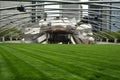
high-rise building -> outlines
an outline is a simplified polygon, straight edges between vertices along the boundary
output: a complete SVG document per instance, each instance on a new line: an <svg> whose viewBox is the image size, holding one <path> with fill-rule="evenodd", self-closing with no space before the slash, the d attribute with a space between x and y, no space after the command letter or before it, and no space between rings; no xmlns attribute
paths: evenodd
<svg viewBox="0 0 120 80"><path fill-rule="evenodd" d="M97 32L96 31L102 31L102 30L106 30L107 29L107 25L105 21L102 21L105 20L106 18L105 18L106 16L103 15L104 11L101 10L105 8L101 6L98 6L98 5L89 5L89 10L88 13L90 18L89 23L90 22L92 25L93 26L93 31ZM89 1L102 1L102 0L89 0ZM105 19L102 18L105 18Z"/></svg>
<svg viewBox="0 0 120 80"><path fill-rule="evenodd" d="M60 15L63 17L66 17L70 19L75 18L77 19L75 20L80 20L82 17L82 11L80 10L69 10L70 9L81 9L82 7L82 5L78 4L62 4L61 3L60 8L64 8L69 9L67 10L63 10L60 12L64 12ZM81 1L79 0L73 0L76 1Z"/></svg>
<svg viewBox="0 0 120 80"><path fill-rule="evenodd" d="M57 16L66 17L70 19L75 18L77 19L75 20L80 20L82 16L82 11L77 9L79 9L80 9L83 7L79 4L60 4L56 5L51 5L39 6L33 7L32 13L33 11L32 16L33 14L32 19L35 19L32 21L35 22L34 20L37 19L38 14L39 16L40 14L42 18L44 18L46 13L48 16L48 17L53 16ZM45 8L49 8L48 9L52 8L56 9L63 8L64 9L65 7L65 10L56 10L52 11L54 10L48 11L46 11ZM39 4L37 3L41 4L38 2L32 2L32 4ZM49 4L52 2L44 2L46 3L40 3L43 4L49 3ZM79 0L74 0L75 1L81 1ZM73 0L69 0L69 1L73 1ZM72 9L72 10L70 10L68 9ZM41 12L38 11L42 10L41 11ZM74 9L76 9L76 10L73 10Z"/></svg>
<svg viewBox="0 0 120 80"><path fill-rule="evenodd" d="M120 19L119 16L120 18L119 14L120 16L120 11L118 10L112 10L114 11L110 10L109 13L110 16L108 16L109 24L109 28L108 26L109 30L114 31L118 31L116 30L120 29L120 21L119 23ZM109 5L113 6L117 6L116 7L118 6L119 8L120 4L120 3L112 3ZM116 9L114 8L109 8L112 9Z"/></svg>
<svg viewBox="0 0 120 80"><path fill-rule="evenodd" d="M120 12L116 10L114 10L115 8L101 6L91 5L89 5L89 16L93 17L97 16L98 20L97 21L93 20L94 21L93 26L94 29L98 31L108 30L113 31L117 31L120 25L120 23L116 21L119 21L120 19L116 17L120 15ZM120 4L118 3L106 3L106 5L114 6L118 6L119 8ZM92 1L104 1L102 0L89 0ZM116 1L114 0L108 0L111 1ZM91 9L95 9L96 10L91 10Z"/></svg>
<svg viewBox="0 0 120 80"><path fill-rule="evenodd" d="M31 19L32 17L32 22L37 22L39 19L44 17L44 7L44 3L33 1L32 4L43 4L43 5L37 6L33 6L31 12L32 12L31 16L32 15Z"/></svg>

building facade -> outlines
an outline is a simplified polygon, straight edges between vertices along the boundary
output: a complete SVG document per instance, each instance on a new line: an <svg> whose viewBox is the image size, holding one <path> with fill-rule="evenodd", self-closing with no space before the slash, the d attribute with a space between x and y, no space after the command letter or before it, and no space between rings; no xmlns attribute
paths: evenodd
<svg viewBox="0 0 120 80"><path fill-rule="evenodd" d="M59 8L63 8L68 9L68 10L61 10L61 12L64 12L60 15L63 17L67 17L69 19L75 18L77 20L81 20L81 19L83 16L82 10L80 9L82 9L82 5L78 4L63 4L59 6L61 7ZM75 10L69 10L70 9L77 9ZM73 0L76 1L81 1L79 0Z"/></svg>
<svg viewBox="0 0 120 80"><path fill-rule="evenodd" d="M16 9L6 10L0 11L0 27L4 26L6 23L6 27L9 26L7 27L12 27L18 24L21 24L22 26L22 22L25 22L31 20L30 16L32 15L30 14L25 13L27 14L20 14L23 12L18 11L17 8ZM30 2L25 2L11 1L0 1L0 8L14 7L12 6L16 7L20 7L22 5L23 6L27 4L30 4ZM14 14L18 14L19 15L14 15ZM14 16L9 16L12 15ZM24 19L19 19L22 18Z"/></svg>
<svg viewBox="0 0 120 80"><path fill-rule="evenodd" d="M98 31L102 31L107 29L107 22L105 21L108 21L104 19L106 19L106 15L103 14L107 12L101 10L105 8L104 7L96 5L89 5L88 13L90 18L89 22L91 23L93 27L93 31L97 32ZM101 0L88 0L91 1L103 1Z"/></svg>
<svg viewBox="0 0 120 80"><path fill-rule="evenodd" d="M107 30L112 31L116 31L120 29L120 22L118 22L120 19L120 18L117 17L120 15L120 12L117 10L113 10L116 9L111 7L97 6L93 5L89 5L89 16L95 17L96 15L98 18L98 19L96 22L93 18L94 23L93 26L95 23L94 29L98 31L102 31ZM106 3L106 5L114 6L119 7L120 5L119 3ZM92 1L97 1L95 0L89 0ZM99 1L104 1L102 0L96 0ZM113 0L108 0L111 1ZM100 25L95 25L98 24ZM91 13L92 12L94 13Z"/></svg>
<svg viewBox="0 0 120 80"><path fill-rule="evenodd" d="M112 11L113 10L109 11L110 16L108 17L110 25L109 23L109 29L112 31L116 31L120 29L120 11L118 10L114 10ZM120 5L120 3L113 3L109 5L119 7ZM109 8L112 9L116 9L114 8Z"/></svg>
<svg viewBox="0 0 120 80"><path fill-rule="evenodd" d="M32 21L32 22L36 22L40 20L39 19L44 17L44 3L34 1L30 3L35 4L41 4L41 6L33 6L31 11L32 13L31 12L32 17L31 15ZM43 5L42 6L42 4L43 4Z"/></svg>

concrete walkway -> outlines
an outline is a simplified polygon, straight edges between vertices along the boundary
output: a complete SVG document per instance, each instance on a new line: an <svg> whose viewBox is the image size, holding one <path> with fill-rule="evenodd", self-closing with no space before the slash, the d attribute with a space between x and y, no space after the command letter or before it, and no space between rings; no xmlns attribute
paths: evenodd
<svg viewBox="0 0 120 80"><path fill-rule="evenodd" d="M104 42L96 42L96 44L115 44L120 45L120 43L116 43Z"/></svg>

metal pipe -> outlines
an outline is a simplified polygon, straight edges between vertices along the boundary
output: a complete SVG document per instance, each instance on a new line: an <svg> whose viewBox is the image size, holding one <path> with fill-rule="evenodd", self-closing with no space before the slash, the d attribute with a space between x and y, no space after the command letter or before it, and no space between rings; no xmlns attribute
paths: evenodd
<svg viewBox="0 0 120 80"><path fill-rule="evenodd" d="M99 10L106 11L120 11L120 9L93 9L95 8L85 9L73 8L38 8L37 9L44 10L42 9L47 10L65 10L76 11L80 11L78 10L83 11L90 10L97 11L101 11ZM27 8L25 9L28 10L36 9L36 8Z"/></svg>
<svg viewBox="0 0 120 80"><path fill-rule="evenodd" d="M53 5L64 4L82 4L91 5L95 5L104 7L108 7L120 9L120 7L119 6L115 6L104 4L103 3L120 3L119 1L90 1L84 2L80 2L76 1L78 2L73 1L69 2L70 1L52 1L53 0L49 1L48 2L54 2L54 3L49 4L51 3L47 4L32 4L24 5L24 7L29 7L36 6L49 5ZM18 6L14 6L12 7L0 8L0 11L5 10L9 10L18 8L16 7ZM40 1L40 0L37 2L46 2L48 1L44 0ZM103 4L96 4L98 3L102 3ZM56 2L57 2L57 4L55 3Z"/></svg>
<svg viewBox="0 0 120 80"><path fill-rule="evenodd" d="M29 2L33 1L40 2L49 2L60 3L64 3L62 4L66 3L77 4L82 4L95 3L119 3L120 1L76 1L66 0L68 1L60 0L16 0L18 1ZM15 0L10 0L13 1L17 1ZM4 1L8 1L9 0L5 0ZM1 1L3 1L3 0L0 0Z"/></svg>

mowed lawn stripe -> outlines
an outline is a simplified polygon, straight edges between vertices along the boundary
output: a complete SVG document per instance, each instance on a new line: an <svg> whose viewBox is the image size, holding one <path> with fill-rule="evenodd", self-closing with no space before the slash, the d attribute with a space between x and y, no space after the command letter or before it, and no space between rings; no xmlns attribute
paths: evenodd
<svg viewBox="0 0 120 80"><path fill-rule="evenodd" d="M73 54L75 53L71 54L69 54L63 53L65 54L58 52L60 51L56 52L49 51L47 50L48 51L44 50L31 48L26 48L29 49L36 51L39 51L49 55L58 56L60 56L57 58L64 58L62 59L68 60L68 59L77 63L78 62L82 62L94 65L92 67L98 66L102 66L103 68L106 67L107 67L108 70L109 68L113 70L116 70L118 72L120 72L120 71L117 70L120 70L120 64L115 63L116 60L113 59L114 63L110 62L112 61L102 59L101 57L101 59L99 58L86 56L78 55ZM101 65L101 64L105 64L106 65ZM69 61L65 61L67 62ZM75 59L72 59L73 58Z"/></svg>
<svg viewBox="0 0 120 80"><path fill-rule="evenodd" d="M44 53L48 53L49 55L49 53L54 55L65 56L66 58L66 56L70 57L74 57L80 59L85 59L83 60L87 59L88 62L88 59L93 61L94 63L94 60L99 62L106 63L118 66L120 67L120 64L115 63L117 62L112 63L111 60L113 61L116 61L120 63L120 59L119 61L118 58L117 58L111 59L112 58L110 57L107 58L111 58L110 59L110 60L106 60L106 58L101 57L103 56L99 57L98 55L84 56L86 53L83 55L82 56L80 51L80 53L73 53L71 54L69 50L66 52L69 52L69 54L65 52L65 49L64 52L61 52L61 50L59 51L55 51L47 50L43 49L45 50L40 49L42 48L38 49L33 47L29 48L31 47L26 47L24 48L31 49L32 49L44 52ZM89 54L91 54L90 51ZM98 59L99 59L99 60L98 61Z"/></svg>
<svg viewBox="0 0 120 80"><path fill-rule="evenodd" d="M65 47L61 45L58 46L58 49L56 45L54 46L53 44L52 46L48 46L48 48L46 45L48 51L57 52L59 51L60 53L72 55L84 56L91 57L95 57L99 58L100 57L102 59L109 60L109 58L118 59L120 60L119 55L120 57L120 51L119 53L120 49L119 50L120 46L116 45L73 45L75 46L71 45L67 46L65 44ZM40 46L36 47L39 48L43 50L45 50L45 47L38 47ZM33 48L35 48L34 46ZM111 54L112 53L114 54Z"/></svg>
<svg viewBox="0 0 120 80"><path fill-rule="evenodd" d="M116 77L115 75L111 75L112 77ZM33 50L32 51L29 51L33 53ZM110 75L109 73L107 73L107 76L108 74ZM52 57L52 60L54 57ZM48 57L50 57L49 55ZM119 77L118 75L117 77ZM21 49L24 50L24 49ZM52 56L54 56L52 55ZM54 62L52 61L52 62ZM86 67L84 66L84 67ZM31 50L31 49L30 50ZM25 50L26 51L26 50ZM46 56L45 56L46 57ZM51 60L51 59L50 59ZM58 63L58 62L57 62ZM105 74L105 73L104 73Z"/></svg>
<svg viewBox="0 0 120 80"><path fill-rule="evenodd" d="M89 67L91 63L92 64L91 67L96 68L94 67L99 68L100 68L100 70L105 70L103 71L112 72L110 71L114 72L113 71L117 73L115 74L120 74L120 70L119 66L120 68L119 64L111 63L110 61L102 60L101 62L101 58L99 61L97 58L88 57L78 56L77 54L77 56L73 54L74 55L65 54L64 52L64 54L57 52L53 52L39 49L31 48L26 47L26 49L33 50L36 52L39 51L45 54L52 55L53 56L57 56L58 58L62 58L62 60L66 60L66 62L70 62L68 61L73 62L75 62L76 65L77 63L82 65L83 64L87 64L85 65L90 64L88 65ZM107 66L107 69L101 69L102 68L98 66L103 66L101 67L106 68ZM101 65L101 64L105 64L106 65ZM83 62L85 63L82 63Z"/></svg>
<svg viewBox="0 0 120 80"><path fill-rule="evenodd" d="M37 71L39 70L37 70L33 67L26 63L24 63L26 62L13 55L14 54L12 53L17 54L13 52L12 49L8 48L4 46L4 48L2 45L1 49L2 47L2 50L6 53L2 54L11 68L10 68L13 72L15 76L13 80L46 80L51 79L47 77L47 76L40 72Z"/></svg>
<svg viewBox="0 0 120 80"><path fill-rule="evenodd" d="M72 66L72 67L69 65L63 62L61 62L65 64L62 64L57 61L53 59L50 59L45 56L41 55L41 57L39 54L39 56L35 54L34 53L33 51L29 50L29 51L26 49L22 50L24 49L21 50L20 48L15 48L21 51L19 52L24 51L25 51L26 54L27 52L27 56L29 56L33 57L37 59L39 59L45 62L47 63L45 64L50 64L58 68L59 69L61 69L68 72L66 73L67 75L69 71L69 74L72 74L68 76L70 77L73 76L73 75L79 78L79 80L87 80L85 79L78 74L80 73L79 70L81 69L77 68L76 68ZM49 54L48 57L50 57ZM77 72L74 71L75 69L76 71ZM74 70L73 71L73 69L74 69ZM69 79L68 78L68 80L69 80Z"/></svg>
<svg viewBox="0 0 120 80"><path fill-rule="evenodd" d="M93 54L93 52L87 51L87 54L86 51L85 52L81 52L81 50L79 49L80 51L79 52L73 52L73 51L71 51L71 49L61 50L61 47L59 51L53 51L53 50L51 51L51 50L49 50L49 47L46 46L47 48L45 49L41 47L41 46L43 46L42 44L40 47L36 47L36 44L35 47L29 46L27 44L26 46L22 46L22 49L23 47L27 48L27 46L28 46L28 48L32 49L31 48L36 50L41 50L45 52L47 51L49 51L51 55L51 54L56 52L56 53L60 53L62 55L63 54L63 55L68 55L68 56L77 56L77 57L81 57L81 58L86 59L87 58L92 60L92 58L99 59L98 61L100 61L100 62L105 62L110 64L110 63L115 65L120 65L120 58L116 58L116 57L114 57L114 55L113 56L110 56L109 55L104 57L104 56L100 56L96 54L102 54L104 51L98 51L97 52ZM118 55L120 55L120 53L118 53L117 57L119 57ZM116 62L119 62L119 64L116 64ZM72 46L70 45L68 46L68 48L69 48L69 46ZM17 46L20 47L20 45ZM90 54L88 55L88 53ZM114 61L114 63L112 61ZM56 49L53 49L56 50ZM53 45L53 46L55 46ZM76 47L75 48L76 49ZM46 50L46 49L48 49ZM108 50L108 51L110 51ZM61 52L61 51L63 51ZM50 46L50 45L49 45ZM99 46L99 45L98 45ZM80 46L81 47L81 46ZM115 50L114 50L115 51ZM119 51L118 51L119 52ZM99 53L98 52L99 52ZM115 53L114 53L115 54ZM108 59L107 59L108 58ZM94 60L94 59L93 59Z"/></svg>
<svg viewBox="0 0 120 80"><path fill-rule="evenodd" d="M8 64L7 63L7 62L2 55L2 52L4 54L3 50L1 48L0 51L0 79L3 80L12 80L14 78L14 74L11 70Z"/></svg>
<svg viewBox="0 0 120 80"><path fill-rule="evenodd" d="M1 53L2 57L4 58L5 61L5 60L10 70L11 70L11 72L14 74L13 78L12 77L10 79L13 79L13 80L20 75L19 74L18 71L16 69L13 64L11 63L12 58L9 57L9 53L4 50L4 48L0 47L2 49L2 51L4 51L4 53ZM17 73L18 73L18 74ZM17 75L16 74L17 74Z"/></svg>
<svg viewBox="0 0 120 80"><path fill-rule="evenodd" d="M26 45L25 46L21 46L27 48L27 46L30 48L35 49L37 49L45 51L57 52L58 53L63 54L67 55L66 54L74 56L72 55L77 56L79 56L85 58L85 57L89 58L87 57L92 58L96 58L100 60L98 61L104 62L105 62L105 61L109 63L108 61L113 62L111 61L115 62L111 64L118 63L119 63L118 66L120 63L120 59L118 55L120 55L119 48L117 44L116 46L114 45L112 46L115 46L115 50L114 48L113 51L111 47L112 45L110 45L110 49L108 45L105 45L106 46L108 47L104 47L104 45L98 45L97 46L95 45L86 45L85 48L82 48L82 46L85 47L83 45L79 46L77 44L77 48L75 44L75 48L68 47L70 46L74 46L72 45L67 46L67 48L63 48L60 44L59 47L58 45L59 49L57 47L53 47L57 45L55 45L49 46L51 45L46 46L46 50L44 46L44 45L39 46L33 45L35 47L31 47L33 46L31 45L32 46ZM90 48L92 49L87 49L90 47L87 48L86 46L92 46ZM98 50L99 46L100 48L101 49L96 51L96 46ZM108 53L110 52L109 51L114 53L112 55ZM19 48L21 45L18 45ZM103 54L104 52L104 56ZM41 47L42 46L44 47ZM63 49L65 50L62 50ZM115 60L117 61L114 61Z"/></svg>
<svg viewBox="0 0 120 80"><path fill-rule="evenodd" d="M57 66L54 65L54 66L52 65L53 68L52 71L48 72L50 70L50 65L51 65L51 63L50 64L49 63L46 63L43 65L43 64L41 64L43 67L45 67L45 68L42 68L42 69L40 68L40 66L35 66L35 67L38 67L40 71L41 70L41 71L46 73L46 76L52 75L52 78L53 78L52 80L56 79L55 80L74 80L75 79L75 80L87 80L81 77L76 75L75 74L71 73L70 72L66 71L66 69L60 68ZM25 52L24 51L20 51L16 49L11 49L14 50L13 52L15 51L16 52L16 51L19 51L19 52L17 52L17 54L16 53L10 53L16 56L21 58L21 59L24 59L24 61L27 61L27 63L30 62L27 60L27 56L31 56L31 57L35 58L34 60L36 60L31 62L36 62L36 61L38 62L41 61L41 59L42 57L40 57L40 59L37 58L37 59L34 57L34 54L32 56L30 55L30 53L29 53L26 55L27 52L26 51L28 50L25 51ZM40 63L37 64L31 63L31 65L35 64L34 65L40 65ZM25 55L26 55L26 58L22 58L24 56L25 57ZM44 69L46 68L47 70L44 71ZM56 77L57 74L58 78ZM50 79L47 79L47 80L50 80ZM22 54L23 52L24 54ZM48 67L47 65L49 65ZM32 51L29 51L32 52ZM46 66L47 66L47 69ZM53 72L55 72L53 73ZM10 47L9 47L10 48ZM21 52L21 53L20 53ZM31 58L32 59L32 58ZM29 59L30 60L30 59ZM46 62L46 61L45 61ZM55 64L55 63L54 63ZM48 71L47 71L48 70ZM46 71L46 72L45 71ZM48 72L48 73L47 73ZM59 77L60 76L60 77ZM46 79L45 79L46 80Z"/></svg>
<svg viewBox="0 0 120 80"><path fill-rule="evenodd" d="M111 79L111 77L109 77L110 79L109 80L111 79L111 80L119 80L119 79L114 79L113 78ZM102 80L104 79L104 80L108 80L108 78L103 78L103 79L101 79ZM93 78L92 79L90 78L90 80L94 80ZM35 46L34 44L34 47L38 46L38 45ZM46 46L47 48L49 48L49 44L48 47ZM97 75L97 77L101 77ZM40 53L37 51L37 53ZM22 45L20 47L22 47ZM41 47L41 45L39 45ZM102 64L103 66L104 64ZM58 46L58 47L60 47ZM112 54L110 53L110 54ZM51 60L49 59L49 60ZM67 62L67 60L66 61ZM86 75L88 75L86 74ZM25 45L24 45L25 46ZM27 45L28 46L28 45ZM33 46L33 45L32 45ZM68 47L69 48L69 47ZM25 48L26 49L26 48ZM46 49L47 50L47 49ZM32 51L33 51L33 50ZM113 52L114 52L114 51ZM33 53L33 52L32 53ZM43 52L42 53L43 53ZM50 53L50 52L49 53ZM45 53L44 54L45 54ZM52 54L53 55L53 54ZM52 57L51 57L52 58ZM54 58L53 58L54 59ZM119 71L119 70L118 70ZM94 74L94 73L93 74ZM100 79L100 78L99 78ZM96 80L96 79L95 80ZM97 79L98 80L98 79Z"/></svg>
<svg viewBox="0 0 120 80"><path fill-rule="evenodd" d="M39 48L44 50L48 49L47 50L55 51L56 52L57 51L62 52L66 51L65 52L68 50L67 54L68 53L71 54L72 53L75 53L75 55L78 51L78 53L81 52L81 54L85 55L84 54L87 56L88 54L89 56L93 55L94 57L94 54L98 56L98 55L104 57L105 56L109 56L107 55L111 56L109 55L117 57L119 58L118 54L119 56L120 54L119 54L115 52L119 52L119 48L120 46L118 45L58 45L60 46L56 45L45 45L37 44L39 45L33 44L28 45L30 44L22 44L24 45L19 45L17 46L21 46L25 45L25 47L30 47L35 46L32 48ZM109 51L114 53L114 55L113 54L109 54ZM101 54L101 52L103 52L104 50L104 54ZM88 53L92 52L91 53L91 54ZM72 52L70 53L69 52ZM97 52L99 53L96 53ZM116 54L118 55L115 55Z"/></svg>

